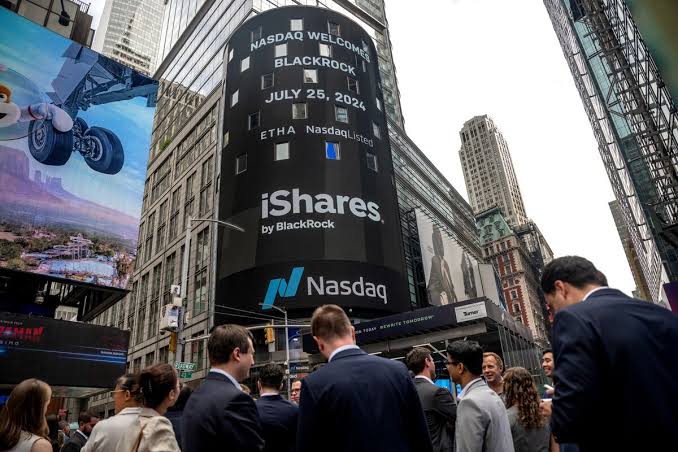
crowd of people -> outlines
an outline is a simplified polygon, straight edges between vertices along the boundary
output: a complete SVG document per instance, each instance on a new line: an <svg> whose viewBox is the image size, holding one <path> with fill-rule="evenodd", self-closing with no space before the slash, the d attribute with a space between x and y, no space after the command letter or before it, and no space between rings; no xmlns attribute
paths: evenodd
<svg viewBox="0 0 678 452"><path fill-rule="evenodd" d="M507 452L669 450L678 443L678 412L675 408L678 397L678 317L659 306L633 299L608 286L604 276L586 259L569 257L555 260L545 268L541 286L555 315L553 349L543 352L542 367L552 382L541 395L529 371L521 367L506 368L500 355L484 351L477 341L461 340L448 343L445 355L450 380L462 388L457 396L435 384L436 366L430 349L415 346L401 362L367 354L355 344L355 330L345 312L337 305L324 305L315 310L311 320L311 333L326 363L314 367L309 375L292 383L289 402L281 394L285 371L278 364L268 364L259 369L257 401L241 387L255 361L252 334L240 325L220 325L211 332L207 345L210 370L197 389L181 388L175 368L161 363L119 378L112 392L116 415L104 420L89 412L80 414L77 430L70 432L67 425L46 414L51 397L50 386L33 378L16 385L0 415L0 451L25 452L183 451L188 452L231 451L298 451Z"/></svg>

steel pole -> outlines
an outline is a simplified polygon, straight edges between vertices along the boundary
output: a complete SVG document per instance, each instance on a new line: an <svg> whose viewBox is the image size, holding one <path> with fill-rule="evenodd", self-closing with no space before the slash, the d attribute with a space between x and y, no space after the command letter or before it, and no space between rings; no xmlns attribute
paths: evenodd
<svg viewBox="0 0 678 452"><path fill-rule="evenodd" d="M177 331L177 350L175 360L175 362L179 362L183 361L184 355L184 346L183 335L185 311L185 303L187 306L187 290L189 267L190 250L191 230L192 219L188 217L185 231L184 252L182 264L181 289L181 304L179 316L179 323Z"/></svg>
<svg viewBox="0 0 678 452"><path fill-rule="evenodd" d="M286 310L283 310L284 315L285 329L285 339L286 361L287 383L287 397L289 401L291 392L291 386L290 381L291 375L290 364L289 341L289 336L288 315Z"/></svg>

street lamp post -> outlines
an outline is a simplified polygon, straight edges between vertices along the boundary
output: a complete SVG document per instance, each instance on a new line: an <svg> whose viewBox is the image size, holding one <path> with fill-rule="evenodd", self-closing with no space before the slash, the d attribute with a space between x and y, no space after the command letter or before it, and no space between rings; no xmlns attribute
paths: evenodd
<svg viewBox="0 0 678 452"><path fill-rule="evenodd" d="M207 222L214 223L220 226L236 230L240 232L246 232L243 228L235 224L220 220L209 218L192 218L188 217L185 234L184 247L184 252L182 264L181 289L181 300L182 304L180 308L179 321L177 332L177 351L175 361L178 362L183 361L184 355L184 340L183 336L185 312L188 305L188 292L187 288L188 282L190 252L191 232L193 228L193 222Z"/></svg>
<svg viewBox="0 0 678 452"><path fill-rule="evenodd" d="M270 305L270 307L284 314L285 334L285 344L286 360L285 364L287 380L287 395L289 401L291 388L290 381L290 374L291 376L290 367L289 342L288 321L288 316L286 310L274 305Z"/></svg>

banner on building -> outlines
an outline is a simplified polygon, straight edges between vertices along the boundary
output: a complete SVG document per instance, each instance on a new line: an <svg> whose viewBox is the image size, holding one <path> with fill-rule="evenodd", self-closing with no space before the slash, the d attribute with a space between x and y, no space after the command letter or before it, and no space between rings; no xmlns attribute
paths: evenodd
<svg viewBox="0 0 678 452"><path fill-rule="evenodd" d="M157 82L5 9L0 7L0 268L27 272L117 288L126 288L136 255L139 224L157 88Z"/></svg>

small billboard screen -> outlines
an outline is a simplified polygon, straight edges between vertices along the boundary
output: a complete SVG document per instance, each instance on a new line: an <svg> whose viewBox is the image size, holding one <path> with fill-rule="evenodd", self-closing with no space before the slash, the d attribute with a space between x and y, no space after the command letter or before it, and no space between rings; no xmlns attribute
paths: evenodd
<svg viewBox="0 0 678 452"><path fill-rule="evenodd" d="M436 306L451 304L479 297L484 295L480 272L476 258L466 250L444 230L437 225L420 210L416 210L416 218L426 284L430 303Z"/></svg>
<svg viewBox="0 0 678 452"><path fill-rule="evenodd" d="M112 386L116 378L125 373L125 369L129 337L129 332L115 328L48 318L0 312L0 384L16 384L28 378L38 378L54 386L64 386L104 388Z"/></svg>
<svg viewBox="0 0 678 452"><path fill-rule="evenodd" d="M130 277L135 256L148 154L158 83L133 70L33 23L4 8L0 8L0 267L117 288L125 288Z"/></svg>

